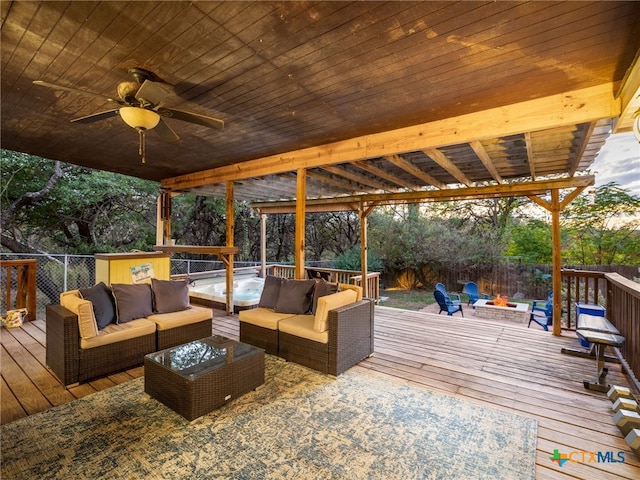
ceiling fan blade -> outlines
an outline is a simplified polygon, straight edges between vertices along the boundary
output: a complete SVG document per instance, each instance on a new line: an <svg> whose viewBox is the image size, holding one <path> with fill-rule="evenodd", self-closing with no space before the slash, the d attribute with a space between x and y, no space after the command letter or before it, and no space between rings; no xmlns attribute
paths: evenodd
<svg viewBox="0 0 640 480"><path fill-rule="evenodd" d="M220 130L224 128L224 121L215 118L188 112L178 110L163 108L156 110L162 117L173 118L184 121Z"/></svg>
<svg viewBox="0 0 640 480"><path fill-rule="evenodd" d="M153 130L158 134L163 141L168 142L173 142L179 140L180 138L172 128L165 122L161 119L158 124Z"/></svg>
<svg viewBox="0 0 640 480"><path fill-rule="evenodd" d="M156 106L170 94L170 91L163 84L155 82L149 80L145 80L135 95L135 98L143 104L149 104L152 106Z"/></svg>
<svg viewBox="0 0 640 480"><path fill-rule="evenodd" d="M76 118L69 121L76 123L87 124L91 123L112 117L119 116L119 109L113 109L115 110L110 110L93 114L87 116Z"/></svg>
<svg viewBox="0 0 640 480"><path fill-rule="evenodd" d="M113 102L122 105L125 103L120 100L110 97L79 89L71 87L68 87L47 82L39 80L34 80L33 84L50 88L60 90L66 91L86 96L89 96L107 101Z"/></svg>

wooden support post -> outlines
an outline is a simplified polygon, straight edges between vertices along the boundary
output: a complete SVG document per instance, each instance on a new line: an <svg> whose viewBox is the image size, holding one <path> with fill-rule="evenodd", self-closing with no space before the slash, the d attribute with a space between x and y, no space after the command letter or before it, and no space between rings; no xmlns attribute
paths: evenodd
<svg viewBox="0 0 640 480"><path fill-rule="evenodd" d="M362 281L363 297L367 298L369 297L368 280L368 238L367 236L368 224L367 220L368 216L368 211L365 210L365 205L361 202L358 212L359 215L360 225L361 253L361 269Z"/></svg>
<svg viewBox="0 0 640 480"><path fill-rule="evenodd" d="M234 185L233 181L226 181L226 247L234 247L234 230L235 226L234 221ZM233 289L234 253L227 254L226 275L226 307L227 315L231 315L234 311L233 298Z"/></svg>
<svg viewBox="0 0 640 480"><path fill-rule="evenodd" d="M266 226L266 214L261 213L260 216L261 238L260 250L261 252L261 277L264 278L266 277L266 241L267 237Z"/></svg>
<svg viewBox="0 0 640 480"><path fill-rule="evenodd" d="M552 285L554 302L553 303L553 333L556 337L561 335L561 314L562 310L561 299L561 248L560 225L560 214L561 208L558 189L551 189L551 196L552 232L552 245L553 243L552 256L553 261L552 270Z"/></svg>
<svg viewBox="0 0 640 480"><path fill-rule="evenodd" d="M171 193L168 191L163 191L158 198L157 205L157 217L156 240L156 244L161 245L169 245L172 243L171 238L171 220L172 204Z"/></svg>
<svg viewBox="0 0 640 480"><path fill-rule="evenodd" d="M296 203L295 226L295 278L300 279L305 279L305 234L306 196L306 169L300 167L297 171Z"/></svg>

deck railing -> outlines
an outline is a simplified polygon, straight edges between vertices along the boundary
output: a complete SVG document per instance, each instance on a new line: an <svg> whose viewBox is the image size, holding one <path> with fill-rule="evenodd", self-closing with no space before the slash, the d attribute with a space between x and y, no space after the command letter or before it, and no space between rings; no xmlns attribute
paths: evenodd
<svg viewBox="0 0 640 480"><path fill-rule="evenodd" d="M563 285L563 310L566 314L566 320L563 324L563 328L570 329L575 329L577 320L575 305L578 302L601 305L606 308L608 303L606 293L606 288L607 282L605 276L605 272L568 269L562 269L561 273Z"/></svg>
<svg viewBox="0 0 640 480"><path fill-rule="evenodd" d="M6 279L3 283L5 287L5 292L4 305L6 310L25 308L27 309L26 320L35 320L37 312L36 301L36 289L37 261L34 259L26 259L24 260L0 260L0 267L2 274Z"/></svg>
<svg viewBox="0 0 640 480"><path fill-rule="evenodd" d="M640 284L626 278L616 273L606 273L593 271L575 270L562 270L564 304L567 317L566 323L562 326L573 330L576 325L575 302L581 302L600 305L606 308L606 317L620 332L625 339L623 346L615 350L623 365L638 389L640 386L640 331Z"/></svg>
<svg viewBox="0 0 640 480"><path fill-rule="evenodd" d="M314 275L318 273L328 281L333 282L358 285L362 287L362 274L358 271L345 270L328 268L317 268L312 268ZM380 277L380 272L367 272L367 279L368 297L372 299L377 303L379 299L380 283L379 281ZM267 270L268 274L288 278L294 278L295 274L295 266L289 265L268 265ZM306 270L310 270L308 267Z"/></svg>

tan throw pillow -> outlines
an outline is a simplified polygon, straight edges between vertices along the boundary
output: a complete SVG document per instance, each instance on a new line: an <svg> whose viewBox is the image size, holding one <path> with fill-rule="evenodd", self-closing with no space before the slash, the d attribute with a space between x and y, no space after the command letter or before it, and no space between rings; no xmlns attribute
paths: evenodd
<svg viewBox="0 0 640 480"><path fill-rule="evenodd" d="M316 280L316 284L313 291L313 300L311 314L315 315L317 308L317 303L319 298L328 295L338 292L338 283L329 283L323 279L319 279L321 280Z"/></svg>
<svg viewBox="0 0 640 480"><path fill-rule="evenodd" d="M314 330L317 332L325 332L328 328L328 317L329 311L356 302L357 295L356 291L350 289L328 295L319 298L314 321Z"/></svg>
<svg viewBox="0 0 640 480"><path fill-rule="evenodd" d="M340 283L339 286L338 290L341 291L348 290L352 290L356 292L357 294L356 301L361 301L363 297L363 292L362 287L356 285Z"/></svg>
<svg viewBox="0 0 640 480"><path fill-rule="evenodd" d="M82 299L78 290L72 290L74 291L63 292L60 297L60 303L62 306L78 316L78 322L80 337L85 339L92 338L98 335L98 328L94 312L93 306L91 301Z"/></svg>

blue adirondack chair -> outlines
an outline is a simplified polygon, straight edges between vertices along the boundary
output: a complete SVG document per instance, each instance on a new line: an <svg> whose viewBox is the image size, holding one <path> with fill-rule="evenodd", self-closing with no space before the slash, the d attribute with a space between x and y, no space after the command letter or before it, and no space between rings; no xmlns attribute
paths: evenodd
<svg viewBox="0 0 640 480"><path fill-rule="evenodd" d="M533 302L533 304L529 322L527 327L531 326L532 321L542 327L545 331L549 331L549 326L552 326L553 322L553 302L549 300L543 301L538 300ZM536 305L544 301L544 307L541 305Z"/></svg>
<svg viewBox="0 0 640 480"><path fill-rule="evenodd" d="M438 283L435 285L435 289L443 293L448 300L454 305L461 305L462 301L461 300L460 294L453 292L447 292L445 287L443 283Z"/></svg>
<svg viewBox="0 0 640 480"><path fill-rule="evenodd" d="M553 322L553 292L550 290L547 300L534 300L532 303L532 309L528 326L533 322L542 327L545 331L549 331L549 326L552 326Z"/></svg>
<svg viewBox="0 0 640 480"><path fill-rule="evenodd" d="M459 311L463 317L464 316L462 306L462 304L454 305L448 297L440 291L435 289L434 296L440 308L439 314L443 311L447 311L448 317Z"/></svg>
<svg viewBox="0 0 640 480"><path fill-rule="evenodd" d="M476 301L480 298L489 299L489 294L480 293L477 283L470 281L466 282L464 290L468 297L468 304L472 305Z"/></svg>

